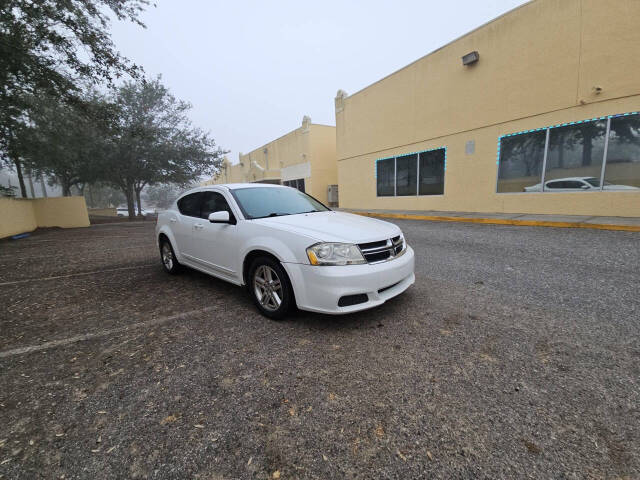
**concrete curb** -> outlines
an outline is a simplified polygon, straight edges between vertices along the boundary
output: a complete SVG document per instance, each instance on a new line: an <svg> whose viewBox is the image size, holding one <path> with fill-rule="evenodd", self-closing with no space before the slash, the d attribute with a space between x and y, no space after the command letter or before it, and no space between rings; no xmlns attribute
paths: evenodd
<svg viewBox="0 0 640 480"><path fill-rule="evenodd" d="M523 226L563 228L576 228L621 231L640 232L640 225L623 225L576 222L543 221L491 218L473 218L469 217L435 216L389 213L355 211L351 211L351 213L372 217L401 219L410 220L435 221L468 223Z"/></svg>

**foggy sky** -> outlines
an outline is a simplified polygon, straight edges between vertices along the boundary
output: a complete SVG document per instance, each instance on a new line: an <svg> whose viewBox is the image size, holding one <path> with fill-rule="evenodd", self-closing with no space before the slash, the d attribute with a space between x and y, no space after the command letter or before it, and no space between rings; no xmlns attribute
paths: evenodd
<svg viewBox="0 0 640 480"><path fill-rule="evenodd" d="M162 74L163 82L176 96L193 104L191 117L196 125L210 131L217 144L230 151L229 157L235 164L239 152L246 153L300 126L303 115L309 115L314 123L335 125L334 98L338 88L351 94L526 1L522 0L479 0L343 1L325 0L320 2L280 1L157 0L157 7L148 9L142 18L148 29L125 23L112 22L113 40L121 53L143 67L148 76Z"/></svg>

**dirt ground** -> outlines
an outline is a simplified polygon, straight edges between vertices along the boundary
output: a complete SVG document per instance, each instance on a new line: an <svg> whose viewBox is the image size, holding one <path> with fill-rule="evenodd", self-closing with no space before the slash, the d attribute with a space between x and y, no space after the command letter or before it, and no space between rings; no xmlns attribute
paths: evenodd
<svg viewBox="0 0 640 480"><path fill-rule="evenodd" d="M206 479L267 478L567 478L640 479L640 291L638 234L398 221L417 253L416 286L375 310L337 318L300 312L280 323L259 316L244 290L194 271L171 277L162 270L153 236L154 222L97 225L84 229L42 231L20 241L0 241L0 478L195 478Z"/></svg>

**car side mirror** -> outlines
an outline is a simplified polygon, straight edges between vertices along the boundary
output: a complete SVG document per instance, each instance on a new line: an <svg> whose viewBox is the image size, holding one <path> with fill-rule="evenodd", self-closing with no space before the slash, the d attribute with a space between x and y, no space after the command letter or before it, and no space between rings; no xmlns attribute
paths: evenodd
<svg viewBox="0 0 640 480"><path fill-rule="evenodd" d="M209 222L214 223L230 223L230 216L228 211L219 211L215 212L212 212L208 217Z"/></svg>
<svg viewBox="0 0 640 480"><path fill-rule="evenodd" d="M590 186L586 185L582 185L581 188L581 189L586 190L590 189Z"/></svg>

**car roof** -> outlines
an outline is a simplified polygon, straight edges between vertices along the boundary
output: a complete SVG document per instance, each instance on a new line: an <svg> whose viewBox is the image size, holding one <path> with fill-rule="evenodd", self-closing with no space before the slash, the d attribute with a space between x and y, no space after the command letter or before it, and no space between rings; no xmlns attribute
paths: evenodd
<svg viewBox="0 0 640 480"><path fill-rule="evenodd" d="M581 181L589 179L598 179L595 177L567 177L565 178L560 178L548 180L548 182L555 181Z"/></svg>
<svg viewBox="0 0 640 480"><path fill-rule="evenodd" d="M232 190L244 188L266 187L267 188L288 188L281 185L276 184L260 183L233 183L231 184L224 184L220 185Z"/></svg>
<svg viewBox="0 0 640 480"><path fill-rule="evenodd" d="M246 188L292 188L290 187L275 184L259 183L231 183L229 184L222 184L208 185L196 187L185 192L181 194L179 198L192 193L208 191L214 191L222 189L225 189L229 191L234 190Z"/></svg>

